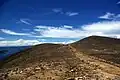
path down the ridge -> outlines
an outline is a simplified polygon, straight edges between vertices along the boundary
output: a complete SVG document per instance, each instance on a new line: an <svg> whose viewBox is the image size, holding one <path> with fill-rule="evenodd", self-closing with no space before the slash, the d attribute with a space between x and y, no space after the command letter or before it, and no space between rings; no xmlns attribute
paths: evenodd
<svg viewBox="0 0 120 80"><path fill-rule="evenodd" d="M80 60L84 60L82 61L86 63L86 64L96 66L97 69L95 70L99 72L99 73L103 73L105 78L105 75L107 77L111 77L112 78L114 76L120 76L120 67L106 63L102 61L100 61L100 59L93 56L89 56L85 54L82 52L79 51L81 50L78 50L72 46L70 45L68 45L71 51L75 53L76 57L80 59Z"/></svg>

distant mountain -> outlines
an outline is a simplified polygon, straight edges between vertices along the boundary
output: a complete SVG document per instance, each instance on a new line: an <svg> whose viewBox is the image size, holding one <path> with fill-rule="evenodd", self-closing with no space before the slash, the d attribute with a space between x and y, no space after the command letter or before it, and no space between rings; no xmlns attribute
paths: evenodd
<svg viewBox="0 0 120 80"><path fill-rule="evenodd" d="M118 39L110 38L106 37L94 36L90 36L74 43L66 45L62 44L42 44L34 46L18 53L12 55L8 57L8 58L1 62L0 76L0 80L2 79L3 80L120 80L120 68L118 62L114 60L116 60L119 59L119 52L120 40ZM114 55L118 56L116 58L116 59ZM110 63L112 60L112 64Z"/></svg>
<svg viewBox="0 0 120 80"><path fill-rule="evenodd" d="M4 54L8 52L8 50L0 50L0 54Z"/></svg>
<svg viewBox="0 0 120 80"><path fill-rule="evenodd" d="M7 58L6 57L21 51L25 49L31 47L29 46L7 46L5 47L0 47L0 60L5 59L3 58Z"/></svg>

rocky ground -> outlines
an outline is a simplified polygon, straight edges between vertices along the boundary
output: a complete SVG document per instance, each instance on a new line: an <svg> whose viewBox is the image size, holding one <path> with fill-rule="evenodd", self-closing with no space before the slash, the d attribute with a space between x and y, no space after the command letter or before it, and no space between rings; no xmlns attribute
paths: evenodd
<svg viewBox="0 0 120 80"><path fill-rule="evenodd" d="M5 62L1 67L0 72L0 80L120 80L120 68L118 63L116 67L116 65L106 62L106 60L98 58L98 57L88 55L81 51L75 48L74 46L70 45L57 45L46 44L42 45L39 45L27 50L20 53L18 57L18 55L12 56L8 59ZM12 57L14 58L11 58Z"/></svg>

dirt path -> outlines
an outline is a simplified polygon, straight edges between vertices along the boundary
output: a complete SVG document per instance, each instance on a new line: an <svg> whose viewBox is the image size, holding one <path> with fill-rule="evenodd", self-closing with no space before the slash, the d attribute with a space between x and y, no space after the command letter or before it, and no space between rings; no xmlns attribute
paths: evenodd
<svg viewBox="0 0 120 80"><path fill-rule="evenodd" d="M72 52L74 52L77 58L80 58L78 59L85 61L83 62L90 64L88 65L93 65L97 67L97 69L96 70L101 73L102 73L107 77L109 77L120 76L120 67L115 66L101 61L97 60L93 57L91 57L82 53L82 52L77 51L75 48L70 45L68 45Z"/></svg>

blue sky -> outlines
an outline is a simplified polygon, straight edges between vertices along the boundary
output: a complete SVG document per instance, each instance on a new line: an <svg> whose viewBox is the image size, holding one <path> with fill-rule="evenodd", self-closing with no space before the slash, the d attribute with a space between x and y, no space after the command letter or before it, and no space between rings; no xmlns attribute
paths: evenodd
<svg viewBox="0 0 120 80"><path fill-rule="evenodd" d="M6 0L4 3L4 0L1 0L0 5L0 46L16 46L33 45L43 43L70 43L92 35L115 37L120 38L120 1L118 0Z"/></svg>

